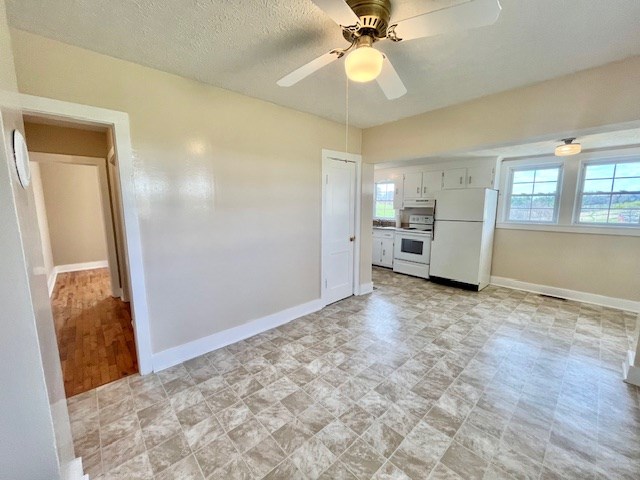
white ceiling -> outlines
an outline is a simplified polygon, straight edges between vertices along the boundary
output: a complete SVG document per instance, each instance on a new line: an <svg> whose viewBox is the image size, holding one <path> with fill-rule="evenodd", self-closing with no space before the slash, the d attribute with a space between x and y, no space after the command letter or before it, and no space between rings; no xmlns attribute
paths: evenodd
<svg viewBox="0 0 640 480"><path fill-rule="evenodd" d="M276 81L290 71L333 48L346 46L339 28L309 0L92 0L7 0L11 26L95 51L208 83L251 96L342 122L345 118L345 77L341 60L290 88L277 87ZM503 13L495 25L457 34L394 44L384 41L377 46L388 54L410 92L396 101L387 101L375 83L350 86L350 123L364 128L540 81L640 54L640 0L502 0ZM392 19L399 20L461 0L393 0Z"/></svg>

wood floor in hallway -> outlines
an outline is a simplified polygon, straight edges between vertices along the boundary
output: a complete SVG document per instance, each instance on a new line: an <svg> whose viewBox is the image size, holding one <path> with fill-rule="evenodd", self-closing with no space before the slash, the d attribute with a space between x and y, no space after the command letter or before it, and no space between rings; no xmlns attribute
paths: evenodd
<svg viewBox="0 0 640 480"><path fill-rule="evenodd" d="M98 269L58 274L52 298L52 307L63 373L65 389L67 398L138 372L133 329L129 304L110 296L109 269Z"/></svg>

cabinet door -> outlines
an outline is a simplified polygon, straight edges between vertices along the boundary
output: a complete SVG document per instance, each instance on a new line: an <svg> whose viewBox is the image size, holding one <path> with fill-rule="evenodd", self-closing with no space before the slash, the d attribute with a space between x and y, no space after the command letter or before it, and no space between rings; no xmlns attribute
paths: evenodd
<svg viewBox="0 0 640 480"><path fill-rule="evenodd" d="M429 171L427 172L423 172L422 185L422 196L425 197L431 198L434 196L434 192L442 190L443 175L443 171Z"/></svg>
<svg viewBox="0 0 640 480"><path fill-rule="evenodd" d="M401 181L397 180L394 185L393 207L395 211L402 209L403 205L403 186Z"/></svg>
<svg viewBox="0 0 640 480"><path fill-rule="evenodd" d="M413 173L408 173L404 174L404 198L420 198L422 190L422 172L415 172Z"/></svg>
<svg viewBox="0 0 640 480"><path fill-rule="evenodd" d="M493 174L494 170L492 168L485 166L467 167L467 188L493 188Z"/></svg>
<svg viewBox="0 0 640 480"><path fill-rule="evenodd" d="M467 168L460 168L458 169L452 169L444 171L443 182L443 189L459 189L466 188Z"/></svg>
<svg viewBox="0 0 640 480"><path fill-rule="evenodd" d="M381 265L387 267L393 267L393 259L394 239L383 239L381 242L381 250L382 248L381 257Z"/></svg>
<svg viewBox="0 0 640 480"><path fill-rule="evenodd" d="M375 265L381 265L382 263L382 240L374 237L373 239L372 260L372 264Z"/></svg>

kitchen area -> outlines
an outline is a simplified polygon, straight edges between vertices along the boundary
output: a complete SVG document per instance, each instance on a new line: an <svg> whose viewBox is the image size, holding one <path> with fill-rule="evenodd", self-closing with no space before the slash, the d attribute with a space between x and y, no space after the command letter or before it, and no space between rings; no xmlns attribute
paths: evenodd
<svg viewBox="0 0 640 480"><path fill-rule="evenodd" d="M424 162L402 167L395 166L375 168L375 180L372 264L376 266L392 269L395 273L409 275L444 284L476 291L483 289L490 283L491 261L498 196L498 191L494 189L497 165L497 158L472 158L472 159Z"/></svg>

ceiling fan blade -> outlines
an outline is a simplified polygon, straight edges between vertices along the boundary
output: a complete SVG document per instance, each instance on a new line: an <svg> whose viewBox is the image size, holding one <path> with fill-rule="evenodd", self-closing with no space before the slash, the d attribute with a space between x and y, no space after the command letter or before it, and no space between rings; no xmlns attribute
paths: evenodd
<svg viewBox="0 0 640 480"><path fill-rule="evenodd" d="M336 60L339 56L337 53L332 51L317 58L297 69L277 81L277 85L284 87L289 87L297 83L303 79Z"/></svg>
<svg viewBox="0 0 640 480"><path fill-rule="evenodd" d="M427 37L456 32L492 24L499 18L501 7L499 0L472 0L466 3L431 12L401 21L390 28L392 39L394 34L398 41Z"/></svg>
<svg viewBox="0 0 640 480"><path fill-rule="evenodd" d="M311 1L322 10L336 23L341 26L349 26L356 25L359 21L358 17L344 0L313 0Z"/></svg>
<svg viewBox="0 0 640 480"><path fill-rule="evenodd" d="M378 84L387 98L387 99L392 100L399 98L407 93L407 89L389 60L385 54L381 73L376 79Z"/></svg>

